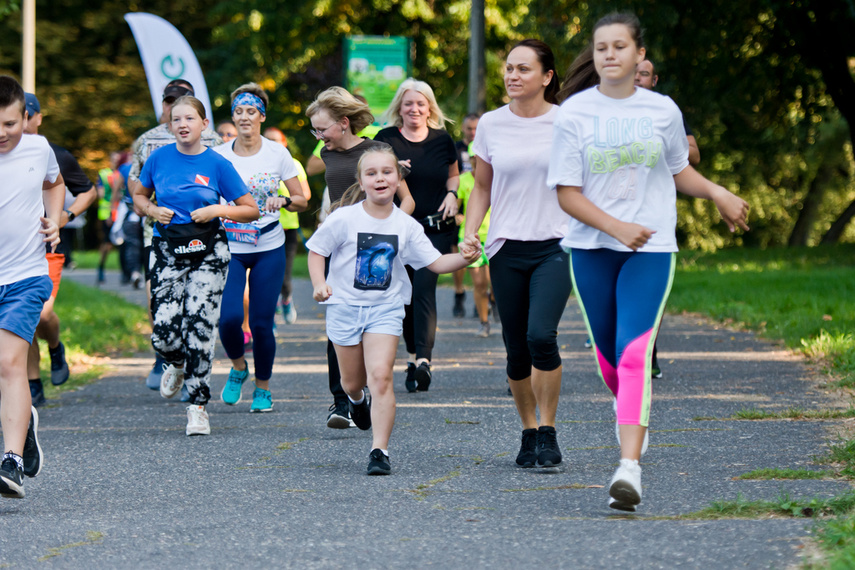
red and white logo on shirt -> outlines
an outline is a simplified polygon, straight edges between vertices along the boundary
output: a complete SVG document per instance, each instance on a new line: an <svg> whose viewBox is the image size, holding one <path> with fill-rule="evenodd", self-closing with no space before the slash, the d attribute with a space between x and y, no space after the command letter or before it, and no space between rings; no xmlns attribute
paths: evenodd
<svg viewBox="0 0 855 570"><path fill-rule="evenodd" d="M203 185L208 186L209 182L209 177L204 176L200 174L197 174L195 178L195 183Z"/></svg>

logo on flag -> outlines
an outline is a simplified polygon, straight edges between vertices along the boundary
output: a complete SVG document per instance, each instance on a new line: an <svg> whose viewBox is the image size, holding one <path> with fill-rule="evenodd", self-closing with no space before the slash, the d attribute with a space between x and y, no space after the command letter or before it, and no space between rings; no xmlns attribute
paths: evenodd
<svg viewBox="0 0 855 570"><path fill-rule="evenodd" d="M200 184L207 186L208 186L209 182L209 177L204 176L199 174L197 174L195 178L195 183Z"/></svg>

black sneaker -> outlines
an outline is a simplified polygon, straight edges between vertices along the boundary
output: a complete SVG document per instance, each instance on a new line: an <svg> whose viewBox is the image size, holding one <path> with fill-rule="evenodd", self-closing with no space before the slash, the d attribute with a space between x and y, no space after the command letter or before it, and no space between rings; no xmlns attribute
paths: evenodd
<svg viewBox="0 0 855 570"><path fill-rule="evenodd" d="M417 391L415 376L416 367L414 363L408 362L407 365L407 370L406 374L405 385L407 392L413 393Z"/></svg>
<svg viewBox="0 0 855 570"><path fill-rule="evenodd" d="M461 318L465 317L465 309L464 305L465 297L465 292L460 293L455 293L455 297L453 309L453 316L456 318Z"/></svg>
<svg viewBox="0 0 855 570"><path fill-rule="evenodd" d="M0 464L0 496L7 498L24 498L25 494L23 487L23 470L19 468L16 460L6 454Z"/></svg>
<svg viewBox="0 0 855 570"><path fill-rule="evenodd" d="M541 467L555 467L561 463L562 459L559 447L557 443L556 431L554 427L548 426L540 426L537 431L536 440L537 465Z"/></svg>
<svg viewBox="0 0 855 570"><path fill-rule="evenodd" d="M327 427L335 429L347 429L354 426L354 425L350 418L349 407L346 400L337 401L330 406L327 422Z"/></svg>
<svg viewBox="0 0 855 570"><path fill-rule="evenodd" d="M378 448L372 450L369 455L369 463L367 469L367 475L387 475L391 473L390 459Z"/></svg>
<svg viewBox="0 0 855 570"><path fill-rule="evenodd" d="M59 345L55 350L49 350L49 352L51 363L51 381L53 385L57 386L66 382L69 378L69 369L65 355L65 347L61 341Z"/></svg>
<svg viewBox="0 0 855 570"><path fill-rule="evenodd" d="M428 391L432 377L430 364L423 362L414 370L414 375L418 391Z"/></svg>
<svg viewBox="0 0 855 570"><path fill-rule="evenodd" d="M357 427L363 431L371 428L370 401L370 397L363 392L363 402L359 404L354 404L348 400L351 418Z"/></svg>
<svg viewBox="0 0 855 570"><path fill-rule="evenodd" d="M23 450L23 461L24 467L23 471L25 475L31 478L39 474L43 464L43 454L38 439L38 425L39 419L37 411L34 406L31 410L31 416Z"/></svg>
<svg viewBox="0 0 855 570"><path fill-rule="evenodd" d="M46 400L44 394L43 385L41 379L34 380L29 380L30 392L31 392L32 404L35 408L45 404Z"/></svg>
<svg viewBox="0 0 855 570"><path fill-rule="evenodd" d="M537 434L537 429L531 428L522 431L521 444L519 452L516 460L516 464L521 467L526 468L534 467L537 460L536 448Z"/></svg>

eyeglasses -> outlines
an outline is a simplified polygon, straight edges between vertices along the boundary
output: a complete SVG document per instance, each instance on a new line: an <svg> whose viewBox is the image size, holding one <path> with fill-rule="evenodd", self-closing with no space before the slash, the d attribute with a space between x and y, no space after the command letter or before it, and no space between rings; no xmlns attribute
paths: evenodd
<svg viewBox="0 0 855 570"><path fill-rule="evenodd" d="M336 122L329 126L320 130L310 129L311 134L318 140L325 140L326 134L325 136L326 131L339 123Z"/></svg>

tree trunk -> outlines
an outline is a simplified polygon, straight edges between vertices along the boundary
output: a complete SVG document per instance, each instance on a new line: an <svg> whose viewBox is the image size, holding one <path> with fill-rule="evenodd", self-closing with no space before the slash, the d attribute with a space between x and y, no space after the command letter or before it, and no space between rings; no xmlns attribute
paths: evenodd
<svg viewBox="0 0 855 570"><path fill-rule="evenodd" d="M795 224L788 240L788 246L793 247L806 246L812 229L814 225L823 196L826 185L830 181L829 169L821 166L810 183L807 193L802 201L802 206Z"/></svg>
<svg viewBox="0 0 855 570"><path fill-rule="evenodd" d="M853 201L831 226L824 236L821 239L820 244L831 244L838 243L847 225L855 215L855 201Z"/></svg>

